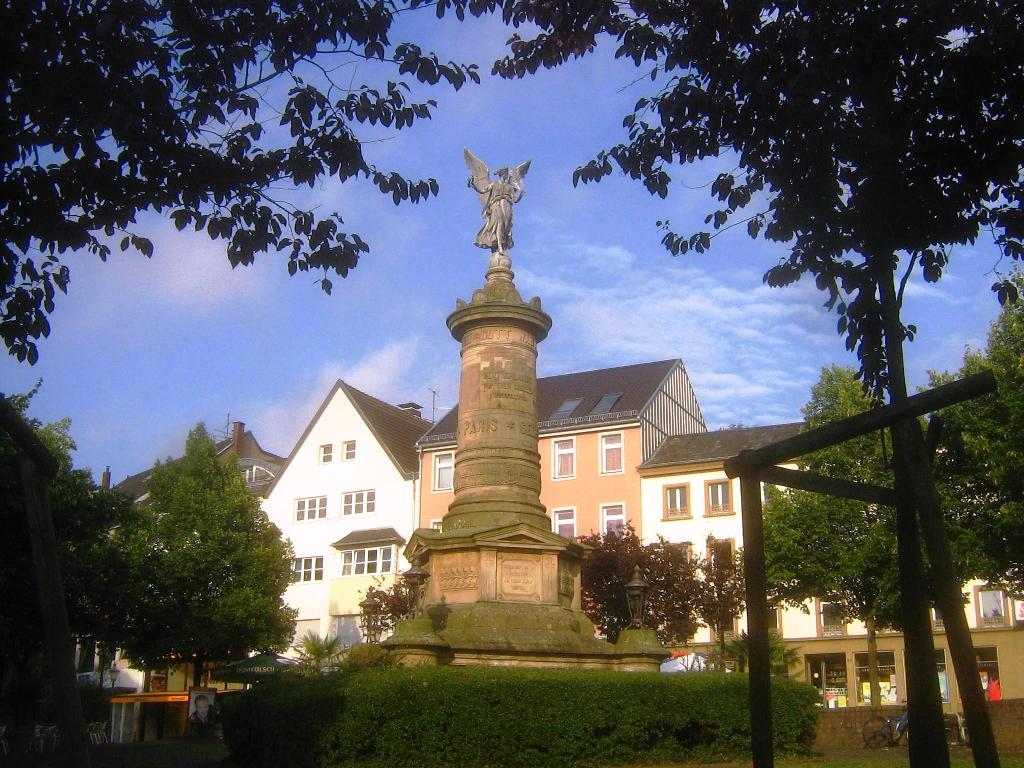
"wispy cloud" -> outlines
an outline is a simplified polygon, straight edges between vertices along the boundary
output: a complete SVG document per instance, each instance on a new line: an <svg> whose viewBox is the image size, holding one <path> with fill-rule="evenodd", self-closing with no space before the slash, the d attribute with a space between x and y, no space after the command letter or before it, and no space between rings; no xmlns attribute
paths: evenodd
<svg viewBox="0 0 1024 768"><path fill-rule="evenodd" d="M390 341L380 348L354 360L330 360L322 363L314 376L302 379L286 391L265 400L248 404L246 411L254 414L253 424L262 443L272 450L288 453L334 384L339 379L378 398L394 404L412 400L424 406L424 416L429 419L431 415L431 388L438 392L438 417L455 402L458 377L458 360L457 351L448 361L439 361L420 336L410 336Z"/></svg>
<svg viewBox="0 0 1024 768"><path fill-rule="evenodd" d="M534 267L516 269L524 293L541 295L556 321L552 336L540 353L545 372L681 357L687 366L709 425L795 420L824 359L830 361L838 346L832 331L834 320L820 307L813 289L797 286L784 290L767 288L759 279L745 282L730 274L731 282L698 267L667 259L656 267L638 267L639 257L624 247L582 242L559 242L557 258L533 260ZM594 263L610 265L605 274Z"/></svg>

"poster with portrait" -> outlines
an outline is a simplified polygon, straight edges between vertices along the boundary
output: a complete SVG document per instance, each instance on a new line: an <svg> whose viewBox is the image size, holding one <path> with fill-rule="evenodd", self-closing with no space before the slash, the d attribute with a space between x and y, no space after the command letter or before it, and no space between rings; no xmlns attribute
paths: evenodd
<svg viewBox="0 0 1024 768"><path fill-rule="evenodd" d="M210 688L193 688L189 689L188 716L188 723L211 724L215 722L216 714L216 689Z"/></svg>

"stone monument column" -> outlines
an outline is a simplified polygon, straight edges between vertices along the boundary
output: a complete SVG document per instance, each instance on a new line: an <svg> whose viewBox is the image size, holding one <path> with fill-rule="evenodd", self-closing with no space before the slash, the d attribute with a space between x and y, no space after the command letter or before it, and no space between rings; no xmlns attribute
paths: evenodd
<svg viewBox="0 0 1024 768"><path fill-rule="evenodd" d="M539 499L540 485L540 459L537 447L537 412L536 371L537 343L545 338L551 326L551 318L541 310L538 298L526 304L516 291L506 255L494 254L484 287L476 291L470 303L460 302L446 322L454 338L461 342L461 373L456 457L454 471L454 499L443 522L443 530L504 525L520 521L550 531L550 522Z"/></svg>
<svg viewBox="0 0 1024 768"><path fill-rule="evenodd" d="M411 617L398 623L385 646L396 651L403 664L475 664L654 670L665 653L649 630L622 633L624 640L616 647L596 637L593 625L581 608L581 567L589 548L554 533L539 497L541 487L536 378L537 344L546 337L552 323L537 297L525 303L514 286L508 249L512 246L512 206L522 195L522 181L530 162L497 171L493 180L485 165L466 150L466 160L473 174L469 183L481 197L484 222L475 244L492 250L485 281L468 302L459 299L446 324L455 339L461 343L461 379L454 473L454 498L439 530L418 528L406 548L406 557L422 566L429 576L418 607Z"/></svg>

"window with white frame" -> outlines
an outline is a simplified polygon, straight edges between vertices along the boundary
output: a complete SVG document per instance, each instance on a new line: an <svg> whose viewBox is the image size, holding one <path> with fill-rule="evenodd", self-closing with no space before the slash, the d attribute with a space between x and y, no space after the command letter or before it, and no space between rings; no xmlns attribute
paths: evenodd
<svg viewBox="0 0 1024 768"><path fill-rule="evenodd" d="M450 452L440 453L434 455L433 490L438 491L447 491L453 489L454 453Z"/></svg>
<svg viewBox="0 0 1024 768"><path fill-rule="evenodd" d="M328 464L332 462L333 458L333 444L324 444L319 446L319 464Z"/></svg>
<svg viewBox="0 0 1024 768"><path fill-rule="evenodd" d="M706 515L710 516L721 515L727 515L732 513L730 498L730 492L729 481L708 481L706 485L707 491L707 508Z"/></svg>
<svg viewBox="0 0 1024 768"><path fill-rule="evenodd" d="M620 534L624 531L626 522L625 518L624 507L622 504L610 504L601 506L602 522L602 530L606 533L611 533Z"/></svg>
<svg viewBox="0 0 1024 768"><path fill-rule="evenodd" d="M323 578L323 556L313 557L295 558L292 562L292 582L298 582L321 581Z"/></svg>
<svg viewBox="0 0 1024 768"><path fill-rule="evenodd" d="M388 546L355 549L342 551L342 576L349 576L390 573L393 569L393 545Z"/></svg>
<svg viewBox="0 0 1024 768"><path fill-rule="evenodd" d="M319 519L327 517L327 496L321 496L319 497L313 497L296 499L295 508L295 521L301 521Z"/></svg>
<svg viewBox="0 0 1024 768"><path fill-rule="evenodd" d="M674 485L665 487L664 496L664 509L663 516L665 520L674 519L691 518L689 499L689 487L686 483L680 485Z"/></svg>
<svg viewBox="0 0 1024 768"><path fill-rule="evenodd" d="M370 489L343 493L343 500L342 511L344 516L350 516L374 513L375 509L375 490Z"/></svg>
<svg viewBox="0 0 1024 768"><path fill-rule="evenodd" d="M821 634L826 636L846 635L846 625L843 619L841 608L838 604L832 603L821 603L820 609Z"/></svg>
<svg viewBox="0 0 1024 768"><path fill-rule="evenodd" d="M980 623L981 627L1004 626L1006 622L1005 600L1004 593L1000 590L985 588L977 590L977 598Z"/></svg>
<svg viewBox="0 0 1024 768"><path fill-rule="evenodd" d="M554 479L562 479L573 478L575 475L575 438L568 438L566 439L557 439L553 441L553 475Z"/></svg>
<svg viewBox="0 0 1024 768"><path fill-rule="evenodd" d="M576 513L575 508L566 508L552 510L552 527L554 532L563 537L573 539L576 535Z"/></svg>
<svg viewBox="0 0 1024 768"><path fill-rule="evenodd" d="M345 461L350 461L356 458L356 440L348 440L350 441L345 441L341 444L342 448L342 459Z"/></svg>
<svg viewBox="0 0 1024 768"><path fill-rule="evenodd" d="M600 441L601 465L601 474L619 474L623 472L623 433L613 433L609 434L601 435Z"/></svg>

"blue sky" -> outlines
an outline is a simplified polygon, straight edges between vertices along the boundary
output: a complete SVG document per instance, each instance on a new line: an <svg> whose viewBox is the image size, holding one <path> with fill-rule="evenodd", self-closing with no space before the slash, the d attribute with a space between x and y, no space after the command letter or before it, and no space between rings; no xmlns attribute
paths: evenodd
<svg viewBox="0 0 1024 768"><path fill-rule="evenodd" d="M336 377L391 402L413 400L431 408L431 388L437 392L438 417L456 401L459 347L446 332L445 316L482 283L487 254L471 244L479 223L479 206L467 183L461 149L468 146L492 168L532 159L524 200L517 206L512 257L520 293L540 296L555 324L538 357L540 375L680 357L688 369L710 429L734 423L753 425L796 420L823 365L854 363L811 281L780 290L763 286L762 275L784 251L747 237L742 226L715 239L711 253L673 258L662 248L655 221L668 218L681 232L700 229L711 206L707 187L728 160L681 169L668 201L649 196L640 185L618 176L574 190L571 172L599 150L625 138L620 120L652 85L633 67L602 53L522 81L506 82L486 75L509 33L494 19L430 26L427 44L447 58L480 63L485 82L454 94L440 87L422 93L439 101L433 119L403 131L361 130L371 162L411 177L437 177L442 194L424 203L395 206L368 183L323 183L298 199L341 213L347 225L371 244L371 253L326 297L310 274L287 277L284 257L266 256L251 267L231 270L222 244L151 217L139 221L157 245L153 260L118 252L105 264L86 254L71 255L71 295L60 298L36 366L0 359L0 390L22 392L44 379L31 414L47 422L69 415L78 448L76 463L98 472L110 464L115 482L163 457L180 453L186 433L198 420L221 430L229 417L247 422L265 448L286 455ZM904 319L919 326L919 337L907 347L910 386L925 385L928 369L956 370L966 345L981 346L998 306L989 289L1000 255L987 240L955 251L947 275L935 286L916 278L908 288ZM338 80L376 80L378 73L367 64L338 70Z"/></svg>

